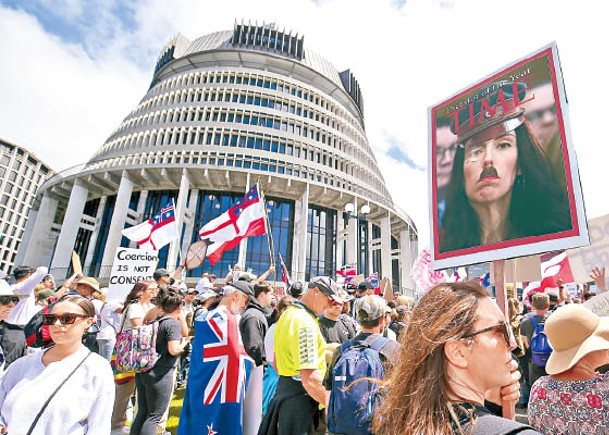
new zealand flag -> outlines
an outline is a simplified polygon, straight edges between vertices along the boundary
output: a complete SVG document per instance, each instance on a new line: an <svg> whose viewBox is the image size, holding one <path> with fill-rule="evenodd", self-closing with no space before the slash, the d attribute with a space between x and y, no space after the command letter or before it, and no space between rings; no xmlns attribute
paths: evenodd
<svg viewBox="0 0 609 435"><path fill-rule="evenodd" d="M188 378L178 429L178 435L210 434L227 435L241 435L243 431L243 401L253 361L245 352L238 328L238 318L227 310L225 306L221 306L195 321L195 332Z"/></svg>

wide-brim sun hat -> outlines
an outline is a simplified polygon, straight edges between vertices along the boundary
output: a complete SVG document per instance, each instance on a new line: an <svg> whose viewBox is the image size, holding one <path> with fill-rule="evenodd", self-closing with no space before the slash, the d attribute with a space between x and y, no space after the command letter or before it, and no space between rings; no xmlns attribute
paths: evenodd
<svg viewBox="0 0 609 435"><path fill-rule="evenodd" d="M564 372L572 368L582 358L589 353L598 350L609 350L609 317L600 317L582 305L571 304L560 308L549 316L545 323L545 331L553 349L545 368L547 373L552 375Z"/></svg>

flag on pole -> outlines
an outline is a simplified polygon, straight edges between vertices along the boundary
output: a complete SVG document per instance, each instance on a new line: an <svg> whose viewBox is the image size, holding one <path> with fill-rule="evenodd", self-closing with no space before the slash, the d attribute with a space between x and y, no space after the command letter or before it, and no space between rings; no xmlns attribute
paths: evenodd
<svg viewBox="0 0 609 435"><path fill-rule="evenodd" d="M558 279L560 278L564 284L574 282L574 279L569 260L564 251L555 251L544 254L540 256L542 277L541 288L556 288L559 286Z"/></svg>
<svg viewBox="0 0 609 435"><path fill-rule="evenodd" d="M356 268L344 265L341 269L335 271L337 276L336 283L340 285L345 285L349 283L353 282L356 275Z"/></svg>
<svg viewBox="0 0 609 435"><path fill-rule="evenodd" d="M280 261L282 269L281 272L281 279L284 284L285 284L286 288L290 287L291 283L290 277L286 267L283 259L281 253L279 253Z"/></svg>
<svg viewBox="0 0 609 435"><path fill-rule="evenodd" d="M375 288L378 288L379 286L379 276L378 272L374 272L374 273L367 277L366 280L367 281L371 283Z"/></svg>
<svg viewBox="0 0 609 435"><path fill-rule="evenodd" d="M150 251L154 250L158 250L179 237L179 233L177 223L175 217L175 208L173 199L155 215L139 225L133 226L122 230L121 233L130 240L136 242L139 248Z"/></svg>
<svg viewBox="0 0 609 435"><path fill-rule="evenodd" d="M178 434L207 434L211 433L239 435L243 434L243 412L244 398L253 362L244 349L238 326L239 319L223 305L195 320L195 331L188 380L178 426Z"/></svg>
<svg viewBox="0 0 609 435"><path fill-rule="evenodd" d="M264 204L260 197L257 184L255 184L244 197L222 214L205 225L200 229L199 234L202 240L207 240L209 244L207 250L207 258L212 265L218 262L221 258L224 252L233 249L238 246L241 240L250 237L264 235L266 232Z"/></svg>

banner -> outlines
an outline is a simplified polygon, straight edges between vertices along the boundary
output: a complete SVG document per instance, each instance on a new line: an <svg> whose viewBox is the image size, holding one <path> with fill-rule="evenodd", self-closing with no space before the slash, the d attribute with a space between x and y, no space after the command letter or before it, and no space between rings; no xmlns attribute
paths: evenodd
<svg viewBox="0 0 609 435"><path fill-rule="evenodd" d="M594 267L601 267L609 265L609 215L588 220L588 225L591 243L589 247L568 250L567 252L575 282L582 283L590 281L589 275Z"/></svg>
<svg viewBox="0 0 609 435"><path fill-rule="evenodd" d="M507 66L436 105L429 108L430 165L429 178L431 201L430 225L432 229L432 266L435 270L501 259L512 258L586 245L589 241L577 166L568 125L568 110L556 44L552 44Z"/></svg>
<svg viewBox="0 0 609 435"><path fill-rule="evenodd" d="M158 251L146 251L138 249L125 248L119 247L116 250L109 281L108 292L108 300L116 300L123 301L136 283L143 280L153 280L153 273L158 262Z"/></svg>

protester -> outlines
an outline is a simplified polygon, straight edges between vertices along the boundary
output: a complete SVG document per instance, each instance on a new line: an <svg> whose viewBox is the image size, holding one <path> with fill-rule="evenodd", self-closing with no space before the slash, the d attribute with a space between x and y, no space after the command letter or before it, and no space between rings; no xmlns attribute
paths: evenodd
<svg viewBox="0 0 609 435"><path fill-rule="evenodd" d="M100 355L110 361L116 342L116 337L120 329L121 318L121 314L123 307L122 303L115 301L108 301L103 304L100 314L100 327L97 336L97 341Z"/></svg>
<svg viewBox="0 0 609 435"><path fill-rule="evenodd" d="M254 296L252 285L244 281L236 281L223 288L223 295L218 307L195 320L195 332L190 370L178 427L178 434L197 434L213 431L224 434L241 434L243 430L243 403L249 372L253 362L246 353L242 343L237 316ZM231 375L222 377L220 373L225 370L218 364L220 355L225 355L230 365ZM217 385L217 388L208 388L208 385Z"/></svg>
<svg viewBox="0 0 609 435"><path fill-rule="evenodd" d="M325 310L323 315L319 320L319 328L327 344L334 343L341 344L351 339L357 335L358 329L357 323L348 315L343 313L343 309L345 304L352 299L344 290L341 290L341 297L344 302L332 300L330 306Z"/></svg>
<svg viewBox="0 0 609 435"><path fill-rule="evenodd" d="M328 428L334 433L347 433L351 435L357 433L370 433L372 417L380 405L381 397L374 394L384 376L393 365L394 358L399 346L397 342L383 338L381 334L386 327L386 301L381 297L374 295L368 295L358 299L356 308L362 331L352 339L347 341L336 349L326 372L323 383L326 390L330 392L330 403L328 411ZM344 362L346 370L334 370L343 363L341 357L354 348L363 349L364 347L372 349L378 356L383 367L374 367L375 358L366 358L361 351L353 356L351 364ZM377 372L379 377L368 380L362 379L372 372ZM368 385L363 382L377 384ZM361 383L361 388L356 384ZM353 378L349 379L350 374Z"/></svg>
<svg viewBox="0 0 609 435"><path fill-rule="evenodd" d="M13 275L15 282L12 286L12 291L16 294L21 295L20 300L11 312L6 322L13 325L24 327L28 322L42 307L36 305L34 295L35 287L47 273L47 267L42 266L36 269L29 266L18 266L13 271Z"/></svg>
<svg viewBox="0 0 609 435"><path fill-rule="evenodd" d="M82 343L82 335L94 321L95 311L93 304L85 298L78 296L67 296L53 306L51 314L44 314L44 323L50 325L50 332L55 345L47 350L30 354L14 362L5 374L0 385L0 421L4 422L10 434L23 434L27 433L43 435L87 434L101 434L110 432L110 418L114 396L114 388L112 374L109 363L100 356L89 351Z"/></svg>
<svg viewBox="0 0 609 435"><path fill-rule="evenodd" d="M253 286L254 298L249 300L247 306L240 320L239 327L245 350L250 357L254 360L244 404L244 417L248 417L248 420L244 420L244 434L255 434L260 424L262 413L262 394L263 372L266 365L266 355L264 338L268 329L267 317L264 310L272 304L274 293L272 286L268 284L257 284Z"/></svg>
<svg viewBox="0 0 609 435"><path fill-rule="evenodd" d="M276 390L278 379L278 375L275 367L274 342L274 335L277 324L275 321L269 328L265 336L264 342L267 362L268 364L263 377L263 392L262 415L266 414L266 410L274 395ZM277 322L285 310L292 305L295 299L289 295L285 295L280 299L275 308Z"/></svg>
<svg viewBox="0 0 609 435"><path fill-rule="evenodd" d="M296 281L292 283L288 289L288 294L294 298L295 299L299 299L304 293L304 286L302 282L300 281Z"/></svg>
<svg viewBox="0 0 609 435"><path fill-rule="evenodd" d="M519 390L517 364L511 359L511 349L515 346L511 330L498 307L483 287L474 282L442 283L434 287L422 297L414 309L402 342L409 344L402 347L395 359L396 363L387 382L387 395L374 421L374 432L386 435L452 434L471 433L474 425L478 426L475 433L499 433L483 429L503 424L513 429L512 433L533 434L537 433L526 426L492 415L485 405L487 399L495 403L518 400Z"/></svg>
<svg viewBox="0 0 609 435"><path fill-rule="evenodd" d="M214 284L217 278L215 274L210 274L206 272L204 272L201 277L201 278L197 283L196 288L199 292L203 292L205 290L211 290L215 291Z"/></svg>
<svg viewBox="0 0 609 435"><path fill-rule="evenodd" d="M137 282L126 297L123 306L123 310L121 314L121 324L118 332L129 331L135 327L143 324L145 316L154 306L150 300L158 294L158 286L155 282L146 280ZM112 431L122 431L127 421L127 411L131 398L135 391L135 377L133 376L123 376L116 384L116 396L114 406L112 413Z"/></svg>
<svg viewBox="0 0 609 435"><path fill-rule="evenodd" d="M524 83L502 83L490 85L493 90L483 98L485 103L477 102L472 104L473 114L468 110L459 110L453 130L458 136L459 145L454 160L442 224L444 231L440 245L440 252L451 251L526 237L537 236L569 230L573 227L566 192L556 179L551 165L537 141L531 133L529 125L524 119L525 108L518 104L525 99L526 87ZM492 112L485 107L496 107Z"/></svg>
<svg viewBox="0 0 609 435"><path fill-rule="evenodd" d="M599 434L606 433L609 426L609 414L606 409L609 398L609 374L599 375L595 370L609 361L609 318L600 317L581 305L568 305L559 309L546 320L545 331L554 350L546 365L547 376L541 377L532 387L528 411L529 423L543 434Z"/></svg>
<svg viewBox="0 0 609 435"><path fill-rule="evenodd" d="M522 341L527 351L527 357L529 372L529 388L534 384L536 380L543 376L547 375L544 366L536 363L533 361L531 351L531 344L535 328L533 321L542 326L548 317L549 307L549 295L542 293L536 293L531 296L531 304L534 312L524 318L521 323L520 328Z"/></svg>
<svg viewBox="0 0 609 435"><path fill-rule="evenodd" d="M258 432L259 435L278 434L305 434L320 421L319 406L327 403L328 394L321 383L326 369L325 349L326 345L318 325L318 316L329 307L331 301L343 302L340 296L340 288L330 277L315 277L310 280L306 293L282 314L275 331L275 363L280 376L275 395L269 406Z"/></svg>
<svg viewBox="0 0 609 435"><path fill-rule="evenodd" d="M395 333L396 337L396 341L399 341L400 335L405 327L406 327L409 320L411 314L411 310L403 305L399 305L395 311L396 315L396 319L392 321L390 325L389 324L389 329Z"/></svg>
<svg viewBox="0 0 609 435"><path fill-rule="evenodd" d="M137 405L137 412L131 426L130 435L155 435L159 424L170 403L173 391L176 366L179 356L184 350L189 341L182 336L182 329L180 319L180 313L182 309L182 298L176 288L162 286L157 295L157 304L162 309L163 315L157 319L159 323L158 333L156 343L156 348L159 358L153 368L145 372L136 373L135 377Z"/></svg>
<svg viewBox="0 0 609 435"><path fill-rule="evenodd" d="M9 316L11 312L18 303L22 295L18 295L13 292L9 285L4 279L0 279L0 378L8 366L14 361L24 355L26 347L26 343L25 336L22 329L14 325L8 324L5 321Z"/></svg>

